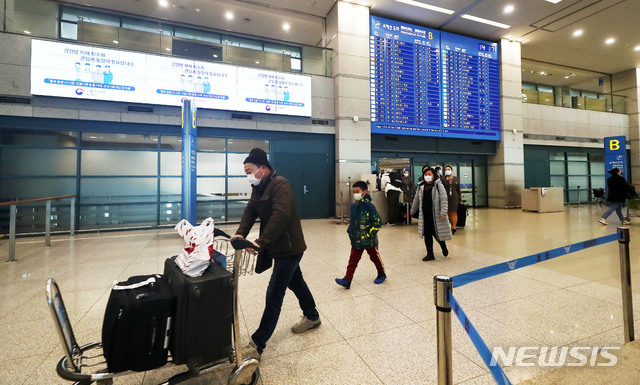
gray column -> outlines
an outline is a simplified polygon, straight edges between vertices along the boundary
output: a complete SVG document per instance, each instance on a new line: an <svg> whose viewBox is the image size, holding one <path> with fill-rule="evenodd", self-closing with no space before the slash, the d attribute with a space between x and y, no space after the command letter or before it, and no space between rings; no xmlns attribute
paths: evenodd
<svg viewBox="0 0 640 385"><path fill-rule="evenodd" d="M501 105L501 115L502 127L501 140L498 144L496 154L488 157L488 184L489 206L501 208L521 207L520 193L524 186L523 129L521 78L521 44L502 39L500 45Z"/></svg>
<svg viewBox="0 0 640 385"><path fill-rule="evenodd" d="M346 184L350 177L351 182L359 181L361 174L369 174L371 170L370 91L369 62L369 7L338 1L327 16L327 48L333 49L332 64L332 73L334 80L336 179L336 213L340 214L340 190L344 191L346 195L343 204L347 206L350 193L346 191ZM357 116L357 122L353 119Z"/></svg>

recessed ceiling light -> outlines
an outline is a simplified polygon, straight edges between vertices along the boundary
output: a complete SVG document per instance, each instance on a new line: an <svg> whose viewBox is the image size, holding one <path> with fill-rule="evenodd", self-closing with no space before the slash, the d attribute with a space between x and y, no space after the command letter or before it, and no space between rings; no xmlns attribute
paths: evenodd
<svg viewBox="0 0 640 385"><path fill-rule="evenodd" d="M545 74L546 76L546 72L542 71L540 71L539 74L544 76Z"/></svg>
<svg viewBox="0 0 640 385"><path fill-rule="evenodd" d="M633 49L636 51L640 51L640 44L639 46L637 46Z"/></svg>
<svg viewBox="0 0 640 385"><path fill-rule="evenodd" d="M545 0L548 2L555 4L559 3L559 2L563 0Z"/></svg>
<svg viewBox="0 0 640 385"><path fill-rule="evenodd" d="M160 6L164 7L168 7L169 3L168 4L168 0L159 0L158 3Z"/></svg>
<svg viewBox="0 0 640 385"><path fill-rule="evenodd" d="M169 48L165 48L166 51L171 51L171 49Z"/></svg>
<svg viewBox="0 0 640 385"><path fill-rule="evenodd" d="M514 11L515 7L513 5L509 4L510 5L505 6L504 11L504 13L510 13Z"/></svg>
<svg viewBox="0 0 640 385"><path fill-rule="evenodd" d="M260 62L259 61L255 61L255 64L260 64Z"/></svg>
<svg viewBox="0 0 640 385"><path fill-rule="evenodd" d="M581 36L583 34L583 30L579 29L580 30L577 30L573 32L573 36L576 37Z"/></svg>
<svg viewBox="0 0 640 385"><path fill-rule="evenodd" d="M609 38L605 40L605 44L613 44L615 42L615 38Z"/></svg>
<svg viewBox="0 0 640 385"><path fill-rule="evenodd" d="M232 12L226 12L225 15L226 19L231 20L235 17L234 16Z"/></svg>
<svg viewBox="0 0 640 385"><path fill-rule="evenodd" d="M571 77L567 75L568 76L563 77L566 79L569 79Z"/></svg>
<svg viewBox="0 0 640 385"><path fill-rule="evenodd" d="M216 54L214 54L213 57L216 58L219 56Z"/></svg>
<svg viewBox="0 0 640 385"><path fill-rule="evenodd" d="M23 31L25 34L31 34L31 32L27 30Z"/></svg>
<svg viewBox="0 0 640 385"><path fill-rule="evenodd" d="M119 41L115 40L113 40L114 45L115 44L119 44Z"/></svg>
<svg viewBox="0 0 640 385"><path fill-rule="evenodd" d="M444 8L431 5L412 0L395 0L398 2L418 7L450 15L454 13L455 13L455 11Z"/></svg>
<svg viewBox="0 0 640 385"><path fill-rule="evenodd" d="M283 26L282 26L285 31L291 30L290 29L290 25L288 23L284 23Z"/></svg>
<svg viewBox="0 0 640 385"><path fill-rule="evenodd" d="M200 12L202 11L198 8L196 8L195 11L199 13Z"/></svg>
<svg viewBox="0 0 640 385"><path fill-rule="evenodd" d="M501 23L486 19L466 14L463 14L461 17L464 19L475 21L477 22L486 24L506 29L511 28L511 27L512 26Z"/></svg>

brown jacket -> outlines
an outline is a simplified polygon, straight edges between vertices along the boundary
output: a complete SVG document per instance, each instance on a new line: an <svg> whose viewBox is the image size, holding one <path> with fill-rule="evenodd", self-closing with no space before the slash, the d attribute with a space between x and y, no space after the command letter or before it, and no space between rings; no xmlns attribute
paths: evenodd
<svg viewBox="0 0 640 385"><path fill-rule="evenodd" d="M271 257L289 256L300 254L306 250L306 244L304 240L298 209L292 189L288 181L283 177L276 175L273 170L273 176L266 179L259 185L254 187L249 201L245 209L237 234L247 237L257 218L260 218L260 235L256 242L267 250Z"/></svg>

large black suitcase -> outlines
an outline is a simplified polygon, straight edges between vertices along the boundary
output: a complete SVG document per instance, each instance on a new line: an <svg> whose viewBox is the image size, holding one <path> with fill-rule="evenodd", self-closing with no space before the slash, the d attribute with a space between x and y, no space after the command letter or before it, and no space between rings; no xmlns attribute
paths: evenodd
<svg viewBox="0 0 640 385"><path fill-rule="evenodd" d="M103 349L109 371L113 373L129 370L144 371L160 367L167 363L172 320L175 310L175 298L166 278L160 275L132 276L127 281L119 282L112 290L107 305L103 322L102 335Z"/></svg>
<svg viewBox="0 0 640 385"><path fill-rule="evenodd" d="M456 227L465 227L468 210L466 205L463 202L459 203L457 212L458 218L457 222Z"/></svg>
<svg viewBox="0 0 640 385"><path fill-rule="evenodd" d="M228 358L230 353L232 344L233 294L231 283L232 274L215 263L211 263L200 277L190 277L185 275L176 264L173 257L165 261L164 273L167 277L177 300L176 313L170 349L173 362L177 364L186 364L192 367L201 367L205 364Z"/></svg>

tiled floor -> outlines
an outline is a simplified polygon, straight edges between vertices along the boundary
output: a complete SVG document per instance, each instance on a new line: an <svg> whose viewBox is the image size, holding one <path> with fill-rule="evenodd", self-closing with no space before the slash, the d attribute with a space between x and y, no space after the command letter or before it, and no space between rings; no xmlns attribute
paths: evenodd
<svg viewBox="0 0 640 385"><path fill-rule="evenodd" d="M287 293L280 321L261 362L262 384L436 384L436 345L432 282L435 274L451 275L615 232L615 223L605 227L597 223L599 207L567 207L564 212L541 214L510 210L488 209L471 210L466 229L460 230L449 243L450 257L444 258L436 251L437 261L421 262L425 252L422 240L417 235L417 226L384 227L380 233L380 251L389 279L381 285L374 285L375 269L365 254L349 291L338 286L333 279L344 275L350 247L344 225L337 225L333 219L303 221L308 248L302 261L302 271L314 295L323 321L322 327L297 336L289 328L301 315L294 295ZM0 263L0 384L65 384L55 373L55 366L63 354L44 297L45 280L51 276L58 280L79 343L98 342L104 310L112 281L135 275L162 272L164 259L179 252L183 241L171 230L76 235L71 241L68 236L53 237L51 247L44 247L44 238L19 238L16 263ZM557 346L585 344L589 346L620 346L623 340L622 317L617 241L455 289L457 298L489 346ZM493 384L490 374L455 318L453 328L453 364L455 384ZM252 332L259 324L269 273L241 277L240 286L242 334ZM114 384L158 384L180 369L173 367L117 378ZM640 219L634 218L631 226L634 293L640 293ZM506 373L514 384L555 369L536 365L531 367L506 367ZM0 240L0 256L4 261L8 254L7 239ZM636 320L640 318L640 294L634 294ZM211 376L205 376L191 383L219 383ZM225 230L234 231L235 226L223 226ZM640 375L631 383L640 383Z"/></svg>

